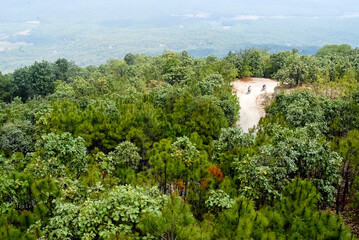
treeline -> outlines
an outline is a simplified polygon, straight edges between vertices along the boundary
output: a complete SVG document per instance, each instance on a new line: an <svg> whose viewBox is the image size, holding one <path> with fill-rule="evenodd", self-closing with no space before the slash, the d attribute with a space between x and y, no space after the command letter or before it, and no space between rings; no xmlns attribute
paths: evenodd
<svg viewBox="0 0 359 240"><path fill-rule="evenodd" d="M342 45L327 45L322 48L314 55L300 55L296 49L285 51L281 51L271 54L268 52L257 49L249 49L234 53L230 52L226 58L236 66L240 77L268 77L276 79L280 81L298 85L304 82L309 83L321 82L323 83L336 82L342 84L342 82L355 84L359 77L359 48L352 49L349 45L344 44Z"/></svg>
<svg viewBox="0 0 359 240"><path fill-rule="evenodd" d="M81 68L65 59L60 59L54 63L42 62L18 69L10 74L0 75L1 94L0 115L0 239L356 239L338 213L359 207L358 153L359 145L358 133L359 105L357 50L343 45L323 47L315 56L301 56L294 50L270 54L255 48L231 54L221 60L213 56L196 59L185 53L167 52L155 57L128 53L123 60L110 60L104 65ZM234 124L238 121L239 104L230 83L237 78L247 76L274 77L286 83L298 84L311 83L316 91L296 91L290 94L278 93L255 130L245 133ZM326 209L334 207L334 212Z"/></svg>

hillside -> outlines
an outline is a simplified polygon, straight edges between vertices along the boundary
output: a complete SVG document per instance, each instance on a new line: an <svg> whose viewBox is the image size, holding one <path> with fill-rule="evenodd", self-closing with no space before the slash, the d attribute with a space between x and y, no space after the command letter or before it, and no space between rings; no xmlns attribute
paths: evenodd
<svg viewBox="0 0 359 240"><path fill-rule="evenodd" d="M214 57L194 58L186 52L165 51L162 55L127 54L122 60L114 59L98 66L81 67L65 59L59 59L52 63L44 61L20 68L8 74L0 74L0 223L0 239L267 239L356 239L358 226L359 186L358 170L359 130L359 50L348 45L326 45L315 55L302 55L296 50L271 53L257 49L248 49L230 53L223 58ZM240 104L231 84L244 77L273 78L291 88L291 92L277 92L253 131L247 132L235 123L250 113L245 111L239 116Z"/></svg>

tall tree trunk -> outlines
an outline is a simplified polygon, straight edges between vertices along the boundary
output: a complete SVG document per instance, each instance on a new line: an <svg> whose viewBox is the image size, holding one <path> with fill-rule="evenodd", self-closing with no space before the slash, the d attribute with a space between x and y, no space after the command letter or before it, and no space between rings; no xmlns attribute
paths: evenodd
<svg viewBox="0 0 359 240"><path fill-rule="evenodd" d="M171 227L171 240L172 240L176 239L174 237L174 227L172 222Z"/></svg>
<svg viewBox="0 0 359 240"><path fill-rule="evenodd" d="M167 192L167 170L166 172L167 168L167 162L165 162L165 166L164 173L165 174L164 179L164 186L165 190L164 188L164 194L168 193Z"/></svg>
<svg viewBox="0 0 359 240"><path fill-rule="evenodd" d="M338 188L336 200L336 214L340 213L339 212L340 198L340 196L341 184L338 184Z"/></svg>
<svg viewBox="0 0 359 240"><path fill-rule="evenodd" d="M345 175L345 182L343 194L343 200L342 198L343 203L342 206L341 211L343 211L346 204L346 194L347 194L349 190L348 189L349 177L349 173L350 169L349 164L346 166Z"/></svg>

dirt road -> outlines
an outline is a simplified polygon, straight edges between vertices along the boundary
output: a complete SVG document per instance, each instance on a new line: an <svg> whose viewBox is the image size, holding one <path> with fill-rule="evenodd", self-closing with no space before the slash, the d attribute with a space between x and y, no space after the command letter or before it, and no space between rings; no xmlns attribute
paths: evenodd
<svg viewBox="0 0 359 240"><path fill-rule="evenodd" d="M261 117L265 115L265 112L262 105L262 101L266 95L272 95L274 92L274 88L277 86L278 82L270 79L260 78L246 78L232 83L234 91L236 91L240 104L240 120L237 124L241 126L244 132L248 132L248 129L258 124ZM248 86L252 87L251 93L247 94ZM266 91L262 91L262 87L265 83L266 87Z"/></svg>

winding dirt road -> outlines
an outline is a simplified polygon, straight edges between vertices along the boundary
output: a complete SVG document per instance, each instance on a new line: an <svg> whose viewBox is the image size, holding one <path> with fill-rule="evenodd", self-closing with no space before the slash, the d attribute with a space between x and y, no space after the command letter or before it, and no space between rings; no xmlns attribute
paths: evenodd
<svg viewBox="0 0 359 240"><path fill-rule="evenodd" d="M236 93L238 97L240 104L240 120L236 123L241 126L244 132L248 132L249 129L258 124L261 117L265 115L264 107L262 103L266 96L272 97L274 92L275 87L278 85L278 82L274 80L263 78L245 78L232 83L233 89ZM252 90L250 94L247 94L248 86L251 86ZM266 91L262 91L262 87L265 83L266 87Z"/></svg>

